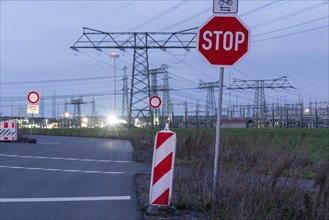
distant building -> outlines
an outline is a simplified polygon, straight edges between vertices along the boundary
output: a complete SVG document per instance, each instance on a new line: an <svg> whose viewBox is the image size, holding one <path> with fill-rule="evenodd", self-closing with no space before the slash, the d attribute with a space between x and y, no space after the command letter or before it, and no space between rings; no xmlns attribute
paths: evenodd
<svg viewBox="0 0 329 220"><path fill-rule="evenodd" d="M248 119L222 119L221 122L221 127L224 128L245 128L252 127L252 120Z"/></svg>

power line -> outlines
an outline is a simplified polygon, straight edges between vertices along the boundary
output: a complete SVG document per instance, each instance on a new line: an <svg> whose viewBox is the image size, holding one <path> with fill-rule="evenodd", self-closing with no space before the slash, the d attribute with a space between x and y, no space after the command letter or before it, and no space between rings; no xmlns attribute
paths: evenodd
<svg viewBox="0 0 329 220"><path fill-rule="evenodd" d="M95 24L112 16L116 14L129 6L135 2L137 0L132 0L134 1L129 2L115 11L101 18L100 18L93 22L87 25L88 26L94 25Z"/></svg>
<svg viewBox="0 0 329 220"><path fill-rule="evenodd" d="M327 19L329 16L325 16L323 17L317 18L312 20L297 24L293 25L278 29L262 33L258 34L252 35L252 37L257 37L277 32L284 30L290 29L293 28L307 24L308 24L319 21L325 19Z"/></svg>
<svg viewBox="0 0 329 220"><path fill-rule="evenodd" d="M183 0L181 1L177 4L161 13L142 23L134 27L127 31L133 31L142 27L152 22L153 22L175 10L180 7L189 2L187 1L189 0Z"/></svg>
<svg viewBox="0 0 329 220"><path fill-rule="evenodd" d="M249 14L253 13L257 11L265 8L271 6L269 5L273 5L277 3L278 2L273 2L269 4L267 4L265 5L253 10L249 11ZM207 11L208 9L205 10L201 12L204 13L204 11Z"/></svg>
<svg viewBox="0 0 329 220"><path fill-rule="evenodd" d="M283 0L276 0L271 2L256 8L246 12L240 15L239 17L243 17L254 13L260 11L264 9L268 9L271 6L277 4L281 2L283 2Z"/></svg>
<svg viewBox="0 0 329 220"><path fill-rule="evenodd" d="M183 19L183 20L171 25L164 28L159 31L162 31L167 30L167 29L175 27L185 23L192 20L193 19L198 17L211 11L212 9L212 7L210 7L208 8L203 10L187 18Z"/></svg>
<svg viewBox="0 0 329 220"><path fill-rule="evenodd" d="M276 74L270 73L266 71L259 69L259 68L252 65L244 61L241 61L248 65L252 67L257 70L270 75L278 77L278 76L280 77L285 74L277 75L279 74ZM237 71L241 74L250 79L253 79L249 77L248 74L245 73L236 67L232 68ZM317 97L321 97L325 99L329 97L327 97L321 95L317 95ZM296 97L300 96L298 95L300 94L290 94L293 95ZM295 90L289 90L289 92L295 92ZM293 80L298 81L298 80L292 78ZM277 98L274 96L271 97L273 98ZM310 82L306 83L308 84L312 83ZM269 97L270 97L272 96L266 95ZM300 90L298 91L302 91L304 90ZM303 91L306 92L307 94L307 91Z"/></svg>
<svg viewBox="0 0 329 220"><path fill-rule="evenodd" d="M259 68L260 67L254 66L256 65L250 64L251 63L244 61L246 60L242 60L241 62L251 67L256 70L261 72L264 73L274 76L277 76L275 77L279 76L279 75L269 72ZM289 77L289 78L295 80L293 81L297 81L306 85L313 84L315 86L322 86L320 85L316 85L311 82L298 81L300 80L295 78L294 78L290 76ZM284 75L286 74L282 74L280 75Z"/></svg>
<svg viewBox="0 0 329 220"><path fill-rule="evenodd" d="M317 4L294 12L271 20L260 23L256 25L250 26L251 29L253 29L266 25L282 20L283 20L290 17L304 13L311 10L315 9L319 7L321 7L329 3L327 2L322 2Z"/></svg>
<svg viewBox="0 0 329 220"><path fill-rule="evenodd" d="M266 38L258 40L252 40L251 42L255 43L256 42L260 42L269 40L276 39L284 37L286 37L299 34L312 31L324 28L329 27L329 25L322 25L324 26L319 26L317 27L304 30L291 33L277 36Z"/></svg>
<svg viewBox="0 0 329 220"><path fill-rule="evenodd" d="M73 82L80 81L84 81L99 80L110 79L114 77L112 76L106 76L102 77L93 77L79 78L61 79L44 80L32 81L21 81L1 82L2 85L8 85L25 84L31 84L48 83L57 83L66 82L70 82L75 81Z"/></svg>

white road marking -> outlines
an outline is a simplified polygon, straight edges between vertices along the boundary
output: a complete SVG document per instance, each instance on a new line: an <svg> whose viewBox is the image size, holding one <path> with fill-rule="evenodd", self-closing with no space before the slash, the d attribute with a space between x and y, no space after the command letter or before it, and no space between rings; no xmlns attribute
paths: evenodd
<svg viewBox="0 0 329 220"><path fill-rule="evenodd" d="M79 161L92 162L96 161L97 160L89 159L82 159Z"/></svg>
<svg viewBox="0 0 329 220"><path fill-rule="evenodd" d="M56 157L51 157L51 159L58 160L60 160L60 158Z"/></svg>
<svg viewBox="0 0 329 220"><path fill-rule="evenodd" d="M76 161L80 159L72 158L66 158L66 160Z"/></svg>
<svg viewBox="0 0 329 220"><path fill-rule="evenodd" d="M47 171L60 171L60 169L54 169L48 168ZM6 168L11 168L7 166ZM68 170L68 172L69 172L69 171ZM72 171L71 170L71 172L72 172Z"/></svg>
<svg viewBox="0 0 329 220"><path fill-rule="evenodd" d="M113 163L129 163L132 161L128 161L112 160L98 160L94 159L78 158L70 158L52 157L34 156L20 155L2 154L0 154L0 156L5 157L25 158L40 159L60 160L74 161L91 162L96 162Z"/></svg>
<svg viewBox="0 0 329 220"><path fill-rule="evenodd" d="M50 145L58 145L61 143L53 142L37 142L37 144Z"/></svg>
<svg viewBox="0 0 329 220"><path fill-rule="evenodd" d="M77 170L66 170L66 172L80 172Z"/></svg>
<svg viewBox="0 0 329 220"><path fill-rule="evenodd" d="M9 203L28 202L60 202L85 201L110 201L127 200L131 200L131 197L129 196L101 196L97 197L64 197L44 198L0 198L0 203Z"/></svg>
<svg viewBox="0 0 329 220"><path fill-rule="evenodd" d="M37 168L31 167L27 169L34 170L39 170L43 168Z"/></svg>
<svg viewBox="0 0 329 220"><path fill-rule="evenodd" d="M107 172L101 171L97 171L73 170L56 169L48 168L43 168L27 167L9 166L5 166L1 165L0 168L15 169L35 170L48 171L63 172L67 172L84 173L101 174L124 174L124 172L119 172L105 171Z"/></svg>
<svg viewBox="0 0 329 220"><path fill-rule="evenodd" d="M13 166L10 168L17 169L22 169L22 167Z"/></svg>

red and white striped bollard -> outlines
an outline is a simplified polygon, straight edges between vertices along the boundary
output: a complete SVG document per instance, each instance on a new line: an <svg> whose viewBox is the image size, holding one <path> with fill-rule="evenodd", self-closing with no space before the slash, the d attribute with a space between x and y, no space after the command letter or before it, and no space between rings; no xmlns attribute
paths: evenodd
<svg viewBox="0 0 329 220"><path fill-rule="evenodd" d="M174 165L176 145L176 134L168 129L169 125L167 123L164 130L158 132L155 139L153 156L152 169L149 200L150 200L150 205L155 206L168 206L170 203L172 195L172 187L173 181Z"/></svg>

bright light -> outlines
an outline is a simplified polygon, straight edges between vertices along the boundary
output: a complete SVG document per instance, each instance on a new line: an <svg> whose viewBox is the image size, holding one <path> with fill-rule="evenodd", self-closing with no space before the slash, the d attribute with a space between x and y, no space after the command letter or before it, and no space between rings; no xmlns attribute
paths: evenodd
<svg viewBox="0 0 329 220"><path fill-rule="evenodd" d="M88 118L84 117L82 119L81 127L85 128L88 127Z"/></svg>
<svg viewBox="0 0 329 220"><path fill-rule="evenodd" d="M113 125L119 123L119 122L118 118L114 115L111 115L107 117L107 120L108 124Z"/></svg>
<svg viewBox="0 0 329 220"><path fill-rule="evenodd" d="M112 52L110 56L114 58L116 58L120 56L120 55L115 52Z"/></svg>
<svg viewBox="0 0 329 220"><path fill-rule="evenodd" d="M141 124L138 118L135 118L134 125L137 127L141 127Z"/></svg>
<svg viewBox="0 0 329 220"><path fill-rule="evenodd" d="M70 116L69 112L65 112L64 115L65 118L68 118Z"/></svg>
<svg viewBox="0 0 329 220"><path fill-rule="evenodd" d="M111 125L120 124L127 124L127 121L126 121L122 119L116 117L118 116L112 115L111 115L107 117L107 123Z"/></svg>
<svg viewBox="0 0 329 220"><path fill-rule="evenodd" d="M304 112L307 113L309 113L310 112L309 108L306 108Z"/></svg>

